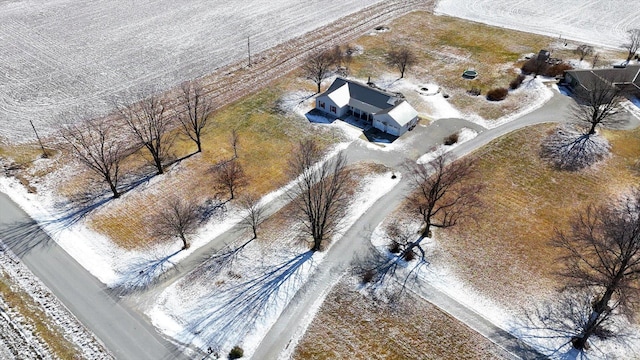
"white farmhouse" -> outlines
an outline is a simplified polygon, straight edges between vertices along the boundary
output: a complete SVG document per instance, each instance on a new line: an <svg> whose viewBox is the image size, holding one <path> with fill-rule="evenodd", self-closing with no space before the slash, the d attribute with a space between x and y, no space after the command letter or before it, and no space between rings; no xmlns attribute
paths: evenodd
<svg viewBox="0 0 640 360"><path fill-rule="evenodd" d="M327 90L316 98L316 109L329 115L337 117L353 116L367 121L376 128L386 133L396 136L400 136L417 124L418 118L418 113L407 101L395 94L385 92L373 87L353 81L341 78L337 78Z"/></svg>

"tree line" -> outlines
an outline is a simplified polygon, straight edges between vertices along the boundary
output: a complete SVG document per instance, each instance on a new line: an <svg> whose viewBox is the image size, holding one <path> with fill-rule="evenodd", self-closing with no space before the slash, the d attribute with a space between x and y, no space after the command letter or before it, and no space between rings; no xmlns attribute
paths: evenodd
<svg viewBox="0 0 640 360"><path fill-rule="evenodd" d="M336 73L341 73L348 76L349 67L357 49L348 44L344 47L336 46L334 48L315 52L306 57L301 67L303 77L315 83L317 87L316 92L320 94L322 82ZM400 71L400 78L404 78L405 73L411 67L417 63L417 57L414 51L405 46L390 50L385 56L385 64Z"/></svg>
<svg viewBox="0 0 640 360"><path fill-rule="evenodd" d="M150 155L157 174L163 174L169 158L172 145L177 135L182 134L192 140L197 147L196 152L202 152L202 135L211 113L213 103L198 83L188 82L183 85L175 107L169 108L167 99L154 94L138 102L129 104L116 104L117 112L116 119L98 119L84 117L63 126L60 132L66 149L70 151L80 163L100 177L108 186L115 199L121 195L121 190L118 186L123 162L131 155L142 149ZM172 131L179 125L181 132ZM124 123L125 132L119 125Z"/></svg>

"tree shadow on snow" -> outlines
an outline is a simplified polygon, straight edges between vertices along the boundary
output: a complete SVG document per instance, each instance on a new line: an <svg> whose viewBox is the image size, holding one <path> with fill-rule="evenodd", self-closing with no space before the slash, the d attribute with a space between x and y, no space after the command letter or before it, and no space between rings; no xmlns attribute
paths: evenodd
<svg viewBox="0 0 640 360"><path fill-rule="evenodd" d="M145 290L161 281L164 278L168 276L171 270L177 270L178 264L171 259L183 250L178 250L168 255L160 256L142 256L128 263L124 267L119 268L119 272L125 275L125 280L120 284L107 290L109 293L116 296L125 296L140 291Z"/></svg>
<svg viewBox="0 0 640 360"><path fill-rule="evenodd" d="M227 343L235 343L241 340L253 330L258 320L268 315L273 303L279 301L284 301L292 291L298 289L303 280L299 271L308 261L312 260L313 252L307 251L277 265L266 267L261 275L225 288L220 291L214 291L194 302L193 307L185 313L184 317L191 320L186 330L189 336L195 337L202 334L208 345L215 349L222 347Z"/></svg>
<svg viewBox="0 0 640 360"><path fill-rule="evenodd" d="M564 292L556 296L553 301L545 301L539 304L533 309L522 309L525 316L518 320L511 326L517 334L518 338L530 344L536 344L536 348L548 358L568 360L583 360L607 357L607 350L600 348L604 341L613 342L626 348L628 354L637 353L633 348L629 340L638 338L638 335L617 326L617 333L608 333L599 337L594 334L589 341L590 350L580 351L574 348L571 343L573 337L579 334L587 322L592 311L592 305L593 293L579 292Z"/></svg>
<svg viewBox="0 0 640 360"><path fill-rule="evenodd" d="M56 206L68 208L56 215L36 221L30 218L24 221L21 221L6 225L0 230L0 237L7 247L11 249L18 257L22 257L34 248L38 246L49 246L51 239L48 234L55 234L75 224L84 218L90 213L112 199L110 197L90 195L85 194L71 200L63 205Z"/></svg>

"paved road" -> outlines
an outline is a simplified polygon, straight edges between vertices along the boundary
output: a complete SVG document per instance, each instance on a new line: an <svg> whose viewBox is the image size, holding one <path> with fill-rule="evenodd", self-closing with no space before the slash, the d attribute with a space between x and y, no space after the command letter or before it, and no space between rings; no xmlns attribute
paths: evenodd
<svg viewBox="0 0 640 360"><path fill-rule="evenodd" d="M48 239L31 220L4 195L0 193L0 228L12 230L0 232L2 238L63 302L87 326L92 330L119 359L173 359L182 356L177 348L160 337L147 321L124 304L115 300L106 292L102 285L53 242ZM317 294L328 291L347 268L354 256L364 252L373 230L400 202L410 190L403 180L399 185L380 199L347 231L342 239L330 248L323 266L310 282L299 292L266 336L254 355L254 359L274 359L284 350L309 306L317 299ZM545 122L556 122L567 117L562 115L572 100L556 93L542 108L497 128L488 130L462 119L449 119L439 120L427 127L419 127L405 140L408 144L403 151L387 152L373 151L358 143L352 144L347 150L350 163L362 160L379 162L396 169L406 159L414 159L434 148L446 136L464 127L476 130L480 134L475 138L460 145L451 152L456 156L463 156L505 134L523 127ZM468 309L455 305L455 301L440 294L438 299L443 299L439 306L499 344L504 343L505 348L520 348L513 337L484 319L472 323L473 313ZM239 229L235 228L217 238L210 244L200 249L186 259L151 292L158 291L199 265L206 256L237 237ZM269 213L275 212L286 203L286 196L282 196L269 204ZM531 354L525 347L521 356L529 358ZM429 294L439 294L430 290Z"/></svg>
<svg viewBox="0 0 640 360"><path fill-rule="evenodd" d="M264 338L254 354L253 359L277 359L289 347L289 340L295 336L299 324L305 316L306 311L319 295L327 293L343 273L348 270L351 260L367 251L373 229L390 213L395 209L411 190L403 179L401 183L375 203L366 213L361 216L337 243L330 248L322 267L313 276L313 280L299 292ZM568 113L573 100L554 91L553 97L541 107L519 118L493 129L486 129L463 119L441 119L426 127L419 127L405 139L408 144L399 151L372 151L366 146L359 143L352 144L347 150L349 162L366 161L377 161L399 171L399 166L408 159L413 160L435 148L447 136L464 128L470 128L478 132L478 137L459 145L450 152L457 158L464 156L498 138L516 130L537 124L555 122L565 122L570 118ZM538 359L546 357L503 329L499 328L481 315L466 307L447 295L427 283L419 289L415 289L416 293L486 337L503 349L505 358ZM625 128L633 128L639 125L638 119L631 117Z"/></svg>
<svg viewBox="0 0 640 360"><path fill-rule="evenodd" d="M4 194L0 194L0 239L15 252L34 274L40 278L73 314L99 338L117 359L143 360L178 359L182 358L181 352L175 346L159 336L146 320L123 304L110 296L105 290L104 285L91 275L42 231L36 223Z"/></svg>

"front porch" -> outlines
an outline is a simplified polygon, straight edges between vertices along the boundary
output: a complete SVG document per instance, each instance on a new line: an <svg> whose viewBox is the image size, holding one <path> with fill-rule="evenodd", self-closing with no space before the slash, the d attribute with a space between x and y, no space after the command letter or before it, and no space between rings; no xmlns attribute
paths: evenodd
<svg viewBox="0 0 640 360"><path fill-rule="evenodd" d="M347 111L347 115L358 119L366 121L371 124L372 124L373 120L373 116L372 114L351 106L350 105Z"/></svg>

